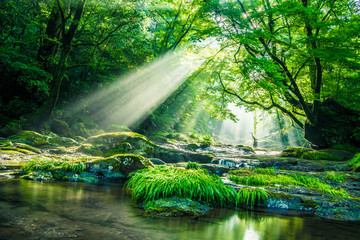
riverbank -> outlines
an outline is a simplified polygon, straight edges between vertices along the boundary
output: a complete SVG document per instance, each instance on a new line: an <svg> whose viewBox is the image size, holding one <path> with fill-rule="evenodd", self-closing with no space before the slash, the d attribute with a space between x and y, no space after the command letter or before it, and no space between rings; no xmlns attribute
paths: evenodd
<svg viewBox="0 0 360 240"><path fill-rule="evenodd" d="M251 151L243 146L218 145L205 148L190 149L188 144L177 143L169 144L156 144L140 134L132 133L108 133L86 139L71 139L59 137L53 134L45 135L27 131L1 141L0 156L0 163L3 169L23 166L20 178L44 181L67 181L95 183L116 182L124 182L131 172L149 167L154 168L158 165L167 165L179 170L185 168L189 161L197 163L201 169L205 169L211 174L215 174L221 177L222 182L231 187L237 192L246 190L249 197L256 188L266 192L267 197L259 201L241 201L241 206L236 203L227 206L256 209L261 208L295 210L313 214L326 219L346 221L358 221L360 217L360 188L359 184L360 174L352 171L348 164L348 157L352 154L342 152L336 160L311 160L299 157L282 157L279 152Z"/></svg>

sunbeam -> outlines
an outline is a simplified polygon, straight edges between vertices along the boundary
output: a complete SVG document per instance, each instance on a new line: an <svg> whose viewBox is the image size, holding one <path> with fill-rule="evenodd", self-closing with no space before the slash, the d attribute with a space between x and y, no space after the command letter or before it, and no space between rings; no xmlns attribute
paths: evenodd
<svg viewBox="0 0 360 240"><path fill-rule="evenodd" d="M177 55L173 53L162 57L157 61L149 65L144 67L140 70L123 77L105 89L103 89L92 95L85 101L89 108L92 116L101 126L105 126L116 123L123 125L130 126L143 119L154 109L164 102L169 95L174 92L187 77L192 70L194 66L191 61L182 59Z"/></svg>

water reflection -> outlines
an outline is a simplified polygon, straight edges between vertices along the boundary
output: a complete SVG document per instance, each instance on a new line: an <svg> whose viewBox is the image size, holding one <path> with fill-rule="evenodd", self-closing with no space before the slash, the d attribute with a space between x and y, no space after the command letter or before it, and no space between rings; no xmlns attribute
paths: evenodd
<svg viewBox="0 0 360 240"><path fill-rule="evenodd" d="M90 185L78 183L46 183L18 180L0 181L0 239L58 239L62 238L101 239L188 239L196 240L209 239L277 240L284 239L292 240L301 239L357 239L360 233L359 223L334 223L310 217L297 217L241 210L237 211L223 209L213 210L205 217L195 218L160 218L144 216L143 211L135 207L129 198L122 192L122 186L106 185Z"/></svg>

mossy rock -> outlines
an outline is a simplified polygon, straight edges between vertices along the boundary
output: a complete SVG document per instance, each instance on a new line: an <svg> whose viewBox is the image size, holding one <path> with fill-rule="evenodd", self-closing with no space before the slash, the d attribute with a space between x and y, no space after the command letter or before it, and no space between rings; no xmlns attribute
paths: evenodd
<svg viewBox="0 0 360 240"><path fill-rule="evenodd" d="M0 151L15 151L23 154L30 155L35 154L35 153L29 150L25 149L18 148L14 147L0 147Z"/></svg>
<svg viewBox="0 0 360 240"><path fill-rule="evenodd" d="M310 151L308 152L304 152L301 156L301 158L305 159L314 160L335 160L339 161L343 160L343 157L341 156L329 153L320 151Z"/></svg>
<svg viewBox="0 0 360 240"><path fill-rule="evenodd" d="M152 156L154 152L154 148L157 146L144 136L140 134L132 132L114 132L110 133L106 133L91 137L87 139L87 143L91 143L94 150L101 151L105 156L109 156L121 153L131 153L140 154L146 156Z"/></svg>
<svg viewBox="0 0 360 240"><path fill-rule="evenodd" d="M126 126L122 125L111 124L113 125L111 125L106 128L106 132L131 132L133 131Z"/></svg>
<svg viewBox="0 0 360 240"><path fill-rule="evenodd" d="M41 153L41 150L37 148L27 144L21 143L15 143L13 144L16 148L20 148L23 149L28 150L35 153Z"/></svg>
<svg viewBox="0 0 360 240"><path fill-rule="evenodd" d="M147 214L158 216L203 216L210 208L197 202L188 199L184 199L176 197L166 198L160 199L153 201L146 202L143 206Z"/></svg>
<svg viewBox="0 0 360 240"><path fill-rule="evenodd" d="M4 150L0 149L0 155L12 155L21 154L23 155L24 153L14 150Z"/></svg>
<svg viewBox="0 0 360 240"><path fill-rule="evenodd" d="M236 147L239 151L243 151L243 154L255 154L255 152L253 148L249 146L243 145L239 144L241 145L237 145Z"/></svg>
<svg viewBox="0 0 360 240"><path fill-rule="evenodd" d="M284 157L293 157L300 158L303 154L303 153L312 151L312 149L299 147L289 147L282 151L281 156Z"/></svg>
<svg viewBox="0 0 360 240"><path fill-rule="evenodd" d="M78 142L83 142L87 140L83 137L81 136L74 136L73 139Z"/></svg>
<svg viewBox="0 0 360 240"><path fill-rule="evenodd" d="M188 161L192 162L205 163L210 163L213 159L215 157L214 155L201 153L189 152L173 149L169 149L158 147L156 148L155 149L154 156L155 158L159 158L165 162L168 163L188 162Z"/></svg>
<svg viewBox="0 0 360 240"><path fill-rule="evenodd" d="M92 144L84 143L86 144L82 144L77 150L77 152L79 152L87 154L94 156L101 156L105 154L100 150L97 150Z"/></svg>
<svg viewBox="0 0 360 240"><path fill-rule="evenodd" d="M48 141L49 143L49 144L57 146L63 146L67 147L71 146L78 145L78 141L77 143L74 139L65 137L51 137L51 139L50 137Z"/></svg>
<svg viewBox="0 0 360 240"><path fill-rule="evenodd" d="M107 158L95 160L90 162L86 162L86 170L91 172L98 171L102 169L108 170L111 172L118 172L126 176L132 172L137 170L146 168L150 167L154 167L150 160L140 155L136 154L119 154Z"/></svg>
<svg viewBox="0 0 360 240"><path fill-rule="evenodd" d="M193 143L189 144L185 147L188 149L192 151L195 151L201 147L197 144Z"/></svg>
<svg viewBox="0 0 360 240"><path fill-rule="evenodd" d="M65 121L57 119L53 119L55 120L52 120L50 125L51 131L62 136L68 136L69 134L69 125Z"/></svg>
<svg viewBox="0 0 360 240"><path fill-rule="evenodd" d="M50 137L49 137L33 131L23 130L17 134L10 137L9 139L14 142L16 142L28 144L32 146L41 146L45 145L49 143L48 141Z"/></svg>

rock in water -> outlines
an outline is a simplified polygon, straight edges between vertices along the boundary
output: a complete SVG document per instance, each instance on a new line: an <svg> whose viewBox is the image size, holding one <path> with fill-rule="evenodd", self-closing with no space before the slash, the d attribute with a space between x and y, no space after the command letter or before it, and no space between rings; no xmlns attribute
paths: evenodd
<svg viewBox="0 0 360 240"><path fill-rule="evenodd" d="M199 203L188 199L184 199L176 197L170 198L165 198L147 202L144 205L145 212L152 215L161 216L203 216L210 208Z"/></svg>

